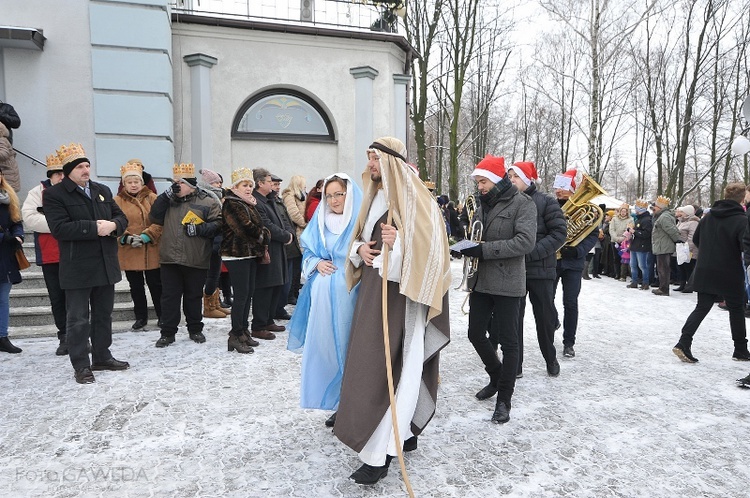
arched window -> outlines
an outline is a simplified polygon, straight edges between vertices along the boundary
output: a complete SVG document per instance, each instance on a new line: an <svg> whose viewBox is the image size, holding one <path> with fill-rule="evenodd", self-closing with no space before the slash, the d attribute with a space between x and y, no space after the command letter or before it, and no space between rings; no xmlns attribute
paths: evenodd
<svg viewBox="0 0 750 498"><path fill-rule="evenodd" d="M258 94L245 103L235 117L232 129L232 137L239 139L262 140L314 141L336 142L330 120L323 109L314 101L300 92L288 89L273 89Z"/></svg>

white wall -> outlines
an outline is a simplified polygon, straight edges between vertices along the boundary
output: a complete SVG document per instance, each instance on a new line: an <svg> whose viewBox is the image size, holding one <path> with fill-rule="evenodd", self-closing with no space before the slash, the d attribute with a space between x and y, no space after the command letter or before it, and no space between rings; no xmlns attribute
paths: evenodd
<svg viewBox="0 0 750 498"><path fill-rule="evenodd" d="M219 62L211 68L213 155L214 169L228 179L232 169L240 167L265 167L286 180L295 173L307 177L309 187L318 179L338 171L346 171L358 179L366 164L365 151L354 151L354 95L355 80L349 72L352 67L371 66L381 74L374 80L376 137L393 134L393 74L402 74L405 55L401 49L389 42L358 40L177 23L173 23L175 155L177 161L191 162L190 132L190 71L182 58L188 54L201 53L217 58ZM286 88L299 90L313 99L329 112L337 140L336 144L279 141L236 140L231 139L231 126L238 110L251 96L269 88Z"/></svg>

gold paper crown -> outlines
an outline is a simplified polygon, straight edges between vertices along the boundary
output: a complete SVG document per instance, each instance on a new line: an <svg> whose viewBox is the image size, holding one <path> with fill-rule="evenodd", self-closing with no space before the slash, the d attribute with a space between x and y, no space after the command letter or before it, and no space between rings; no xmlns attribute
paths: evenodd
<svg viewBox="0 0 750 498"><path fill-rule="evenodd" d="M173 169L173 177L178 179L183 178L195 178L195 166L191 163L180 163L178 164L174 164Z"/></svg>
<svg viewBox="0 0 750 498"><path fill-rule="evenodd" d="M436 186L434 182L430 181L424 181L425 186L430 190L435 190Z"/></svg>
<svg viewBox="0 0 750 498"><path fill-rule="evenodd" d="M86 154L81 144L71 143L68 145L64 145L60 146L57 150L57 154L59 158L60 162L63 166L74 161L78 159L87 159Z"/></svg>
<svg viewBox="0 0 750 498"><path fill-rule="evenodd" d="M655 204L659 207L663 209L667 208L670 204L671 203L671 199L667 197L663 196L659 195L661 196L658 196L655 202Z"/></svg>
<svg viewBox="0 0 750 498"><path fill-rule="evenodd" d="M248 181L254 185L253 172L250 168L240 168L233 171L231 177L232 187L243 181Z"/></svg>
<svg viewBox="0 0 750 498"><path fill-rule="evenodd" d="M635 206L641 208L647 209L648 207L648 202L644 199L640 198L635 201Z"/></svg>
<svg viewBox="0 0 750 498"><path fill-rule="evenodd" d="M131 162L132 160L120 167L121 175L123 180L128 176L137 176L142 179L142 172L143 170L142 165L136 162Z"/></svg>
<svg viewBox="0 0 750 498"><path fill-rule="evenodd" d="M47 171L49 172L62 171L62 164L58 155L56 153L46 156L46 163Z"/></svg>

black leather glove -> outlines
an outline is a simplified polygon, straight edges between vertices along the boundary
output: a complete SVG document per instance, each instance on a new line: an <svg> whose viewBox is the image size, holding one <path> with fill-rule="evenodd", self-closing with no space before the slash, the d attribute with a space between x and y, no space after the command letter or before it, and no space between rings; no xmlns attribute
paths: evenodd
<svg viewBox="0 0 750 498"><path fill-rule="evenodd" d="M563 246L560 250L561 255L562 259L576 259L578 254L577 248L572 246Z"/></svg>
<svg viewBox="0 0 750 498"><path fill-rule="evenodd" d="M177 194L180 192L181 188L179 182L174 182L165 192L166 195L170 200L176 198Z"/></svg>
<svg viewBox="0 0 750 498"><path fill-rule="evenodd" d="M469 257L474 257L479 258L480 262L483 258L482 248L481 244L475 246L463 249L460 251L462 255Z"/></svg>

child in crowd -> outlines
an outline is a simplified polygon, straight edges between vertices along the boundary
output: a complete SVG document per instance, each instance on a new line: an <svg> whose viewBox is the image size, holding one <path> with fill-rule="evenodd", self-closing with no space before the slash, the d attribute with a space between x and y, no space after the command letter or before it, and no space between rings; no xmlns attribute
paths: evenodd
<svg viewBox="0 0 750 498"><path fill-rule="evenodd" d="M632 234L631 230L635 227L632 223L627 224L628 229L623 234L624 240L619 244L618 251L621 260L620 281L625 281L630 269L630 252L629 250L632 238Z"/></svg>

